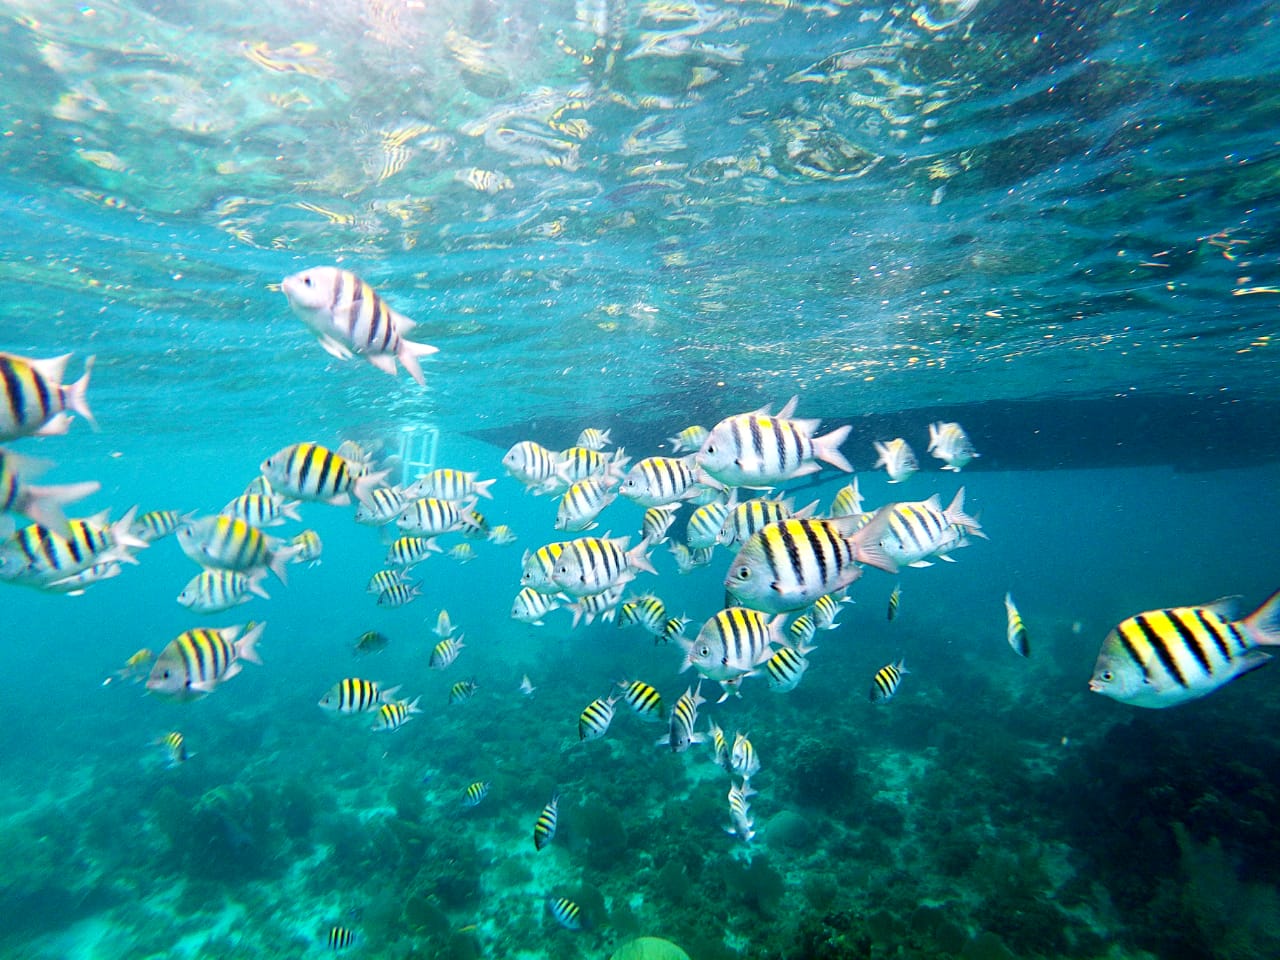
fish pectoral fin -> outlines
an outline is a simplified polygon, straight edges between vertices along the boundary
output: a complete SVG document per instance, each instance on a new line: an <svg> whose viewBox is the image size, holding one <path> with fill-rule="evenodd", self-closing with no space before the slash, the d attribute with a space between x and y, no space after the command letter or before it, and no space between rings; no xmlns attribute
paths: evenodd
<svg viewBox="0 0 1280 960"><path fill-rule="evenodd" d="M378 369L391 375L397 374L396 358L396 354L384 353L371 353L363 354L366 360Z"/></svg>
<svg viewBox="0 0 1280 960"><path fill-rule="evenodd" d="M320 344L327 353L336 358L344 361L352 359L353 355L352 351L346 346L334 338L326 335L321 335L318 338Z"/></svg>

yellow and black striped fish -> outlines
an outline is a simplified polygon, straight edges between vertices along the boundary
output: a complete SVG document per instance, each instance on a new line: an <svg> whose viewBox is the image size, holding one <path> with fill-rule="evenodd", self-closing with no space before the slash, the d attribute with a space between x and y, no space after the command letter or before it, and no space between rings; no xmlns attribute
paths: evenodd
<svg viewBox="0 0 1280 960"><path fill-rule="evenodd" d="M1122 621L1104 640L1089 686L1091 690L1135 706L1163 708L1207 695L1238 676L1264 665L1271 657L1258 647L1280 644L1280 591L1276 592L1244 620L1231 620L1231 600L1221 600L1207 606L1170 608L1145 612Z"/></svg>
<svg viewBox="0 0 1280 960"><path fill-rule="evenodd" d="M1029 640L1026 628L1022 618L1013 601L1011 593L1007 592L1004 599L1007 616L1007 638L1012 649L1022 657L1028 657L1030 653Z"/></svg>
<svg viewBox="0 0 1280 960"><path fill-rule="evenodd" d="M624 680L619 682L618 686L624 690L623 699L643 721L661 721L665 716L664 710L660 693L652 686L644 681L636 680L628 681Z"/></svg>
<svg viewBox="0 0 1280 960"><path fill-rule="evenodd" d="M582 929L586 926L585 918L581 909L574 901L564 897L549 898L547 902L548 910L560 925L569 930L577 931Z"/></svg>
<svg viewBox="0 0 1280 960"><path fill-rule="evenodd" d="M185 762L189 757L186 747L186 742L183 734L178 731L170 731L158 740L157 744L164 748L167 759L167 766L172 767L177 766Z"/></svg>
<svg viewBox="0 0 1280 960"><path fill-rule="evenodd" d="M383 704L389 702L400 689L399 685L389 688L382 688L378 683L356 677L349 677L337 682L317 703L323 710L348 714L375 711Z"/></svg>
<svg viewBox="0 0 1280 960"><path fill-rule="evenodd" d="M558 820L558 807L559 795L555 794L541 811L535 823L533 831L533 837L536 850L540 851L553 841L556 832Z"/></svg>
<svg viewBox="0 0 1280 960"><path fill-rule="evenodd" d="M266 623L257 623L251 626L236 626L221 628L197 628L182 633L165 647L157 658L146 684L148 691L173 699L182 701L198 699L212 692L220 683L237 675L241 670L241 660L261 664L255 649Z"/></svg>
<svg viewBox="0 0 1280 960"><path fill-rule="evenodd" d="M558 560L566 546L567 542L555 542L544 545L535 551L525 551L522 563L522 569L521 585L545 593L556 593L559 589L553 577Z"/></svg>
<svg viewBox="0 0 1280 960"><path fill-rule="evenodd" d="M327 937L327 946L335 952L347 949L352 946L355 940L355 934L351 929L340 925L335 925L330 928Z"/></svg>
<svg viewBox="0 0 1280 960"><path fill-rule="evenodd" d="M465 702L471 699L474 695L478 688L478 683L473 679L458 681L452 685L449 692L448 703L452 705Z"/></svg>
<svg viewBox="0 0 1280 960"><path fill-rule="evenodd" d="M386 471L358 475L346 459L324 446L309 441L290 445L278 451L262 463L260 470L274 487L298 499L324 502L335 505L348 505L352 492L361 500L387 476Z"/></svg>
<svg viewBox="0 0 1280 960"><path fill-rule="evenodd" d="M34 523L47 528L64 537L71 533L61 506L96 492L101 485L96 481L58 486L36 486L27 482L28 477L35 475L48 465L18 455L0 448L0 513L13 513L27 517ZM141 535L131 529L132 533L141 539Z"/></svg>
<svg viewBox="0 0 1280 960"><path fill-rule="evenodd" d="M69 410L81 414L96 430L96 423L86 401L86 392L94 360L92 356L86 360L84 373L80 380L70 385L63 385L64 372L71 354L49 359L30 359L0 351L0 442L32 435L53 435L65 433L70 425Z"/></svg>
<svg viewBox="0 0 1280 960"><path fill-rule="evenodd" d="M899 686L903 676L911 672L904 666L904 662L901 658L896 664L886 665L876 672L870 691L869 697L872 703L885 703L894 697Z"/></svg>
<svg viewBox="0 0 1280 960"><path fill-rule="evenodd" d="M206 568L228 569L246 573L258 568L268 567L281 582L287 584L286 564L296 552L294 548L283 545L279 538L270 536L240 518L219 515L190 520L178 526L177 537L181 548L188 557Z"/></svg>
<svg viewBox="0 0 1280 960"><path fill-rule="evenodd" d="M641 625L651 634L658 636L662 633L667 620L665 606L659 597L651 594L647 594L626 601L622 604L617 626Z"/></svg>
<svg viewBox="0 0 1280 960"><path fill-rule="evenodd" d="M812 648L804 646L797 647L782 646L765 663L763 668L771 689L777 692L788 692L797 686L809 664L805 656Z"/></svg>
<svg viewBox="0 0 1280 960"><path fill-rule="evenodd" d="M417 697L412 701L400 700L384 703L378 708L374 723L370 729L376 732L397 730L421 711L418 706L421 697Z"/></svg>
<svg viewBox="0 0 1280 960"><path fill-rule="evenodd" d="M896 584L888 600L887 613L887 620L891 622L896 618L900 604L901 592L901 584ZM1011 602L1006 594L1006 606L1011 609L1011 617L1017 614L1012 608ZM1012 630L1012 618L1010 621L1010 630ZM1012 644L1012 633L1011 631L1010 638Z"/></svg>
<svg viewBox="0 0 1280 960"><path fill-rule="evenodd" d="M457 658L460 652L465 646L462 636L455 638L449 636L439 641L433 649L429 662L429 668L443 670L450 666Z"/></svg>
<svg viewBox="0 0 1280 960"><path fill-rule="evenodd" d="M408 567L427 559L431 552L441 552L441 548L435 543L434 538L429 538L413 536L402 536L393 541L388 551L385 562L392 565L403 567Z"/></svg>
<svg viewBox="0 0 1280 960"><path fill-rule="evenodd" d="M475 807L486 798L490 790L491 784L487 781L477 781L472 783L465 789L463 799L463 805L469 807Z"/></svg>
<svg viewBox="0 0 1280 960"><path fill-rule="evenodd" d="M615 710L616 697L611 696L606 699L598 698L589 703L580 715L578 726L580 741L595 740L605 735L613 719Z"/></svg>

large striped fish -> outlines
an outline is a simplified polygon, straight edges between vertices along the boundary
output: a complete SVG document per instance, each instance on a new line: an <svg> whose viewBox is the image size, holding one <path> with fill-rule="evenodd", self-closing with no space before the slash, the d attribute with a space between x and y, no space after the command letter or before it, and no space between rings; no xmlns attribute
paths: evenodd
<svg viewBox="0 0 1280 960"><path fill-rule="evenodd" d="M1264 665L1271 657L1258 646L1280 644L1280 591L1276 592L1244 620L1231 620L1231 599L1220 600L1206 606L1173 608L1144 612L1120 622L1104 639L1089 686L1091 690L1138 707L1164 708L1205 696L1239 676Z"/></svg>
<svg viewBox="0 0 1280 960"><path fill-rule="evenodd" d="M372 491L381 485L389 471L365 472L361 466L319 444L301 441L283 448L265 460L259 469L272 486L297 499L323 502L339 506L349 504L351 493L362 503Z"/></svg>
<svg viewBox="0 0 1280 960"><path fill-rule="evenodd" d="M207 568L232 570L247 574L261 567L268 567L281 582L287 584L286 564L299 550L295 547L284 545L280 539L265 534L257 528L238 518L222 516L211 516L186 521L178 527L177 536L180 547L190 559Z"/></svg>
<svg viewBox="0 0 1280 960"><path fill-rule="evenodd" d="M64 372L71 354L49 359L31 359L0 352L0 442L31 435L53 435L66 433L72 420L67 410L77 412L97 428L86 400L86 393L94 360L92 356L86 360L84 375L71 385L63 385Z"/></svg>
<svg viewBox="0 0 1280 960"><path fill-rule="evenodd" d="M730 607L720 611L706 621L694 639L678 641L686 654L680 673L692 666L701 676L722 683L726 698L746 674L750 674L773 655L775 648L783 646L783 617L771 618L757 610L740 607Z"/></svg>
<svg viewBox="0 0 1280 960"><path fill-rule="evenodd" d="M862 575L861 564L869 564L890 572L896 572L895 563L879 545L890 521L888 507L880 509L863 527L859 517L829 519L790 519L767 525L749 539L732 562L725 584L728 596L742 606L773 613L788 612L805 608L822 596L841 590Z"/></svg>
<svg viewBox="0 0 1280 960"><path fill-rule="evenodd" d="M220 683L237 675L242 669L241 660L261 664L255 649L266 624L260 621L241 634L242 626L220 628L198 628L184 632L168 644L158 657L146 683L147 691L172 699L183 701L198 699L212 692Z"/></svg>
<svg viewBox="0 0 1280 960"><path fill-rule="evenodd" d="M896 564L917 567L930 567L934 558L952 562L951 552L967 545L970 534L987 539L977 519L964 512L965 491L962 486L944 511L936 494L925 501L896 503L889 506L891 512L887 531L881 542L883 549Z"/></svg>
<svg viewBox="0 0 1280 960"><path fill-rule="evenodd" d="M384 372L395 376L397 359L419 385L426 385L418 358L435 353L439 348L405 339L416 324L391 308L368 284L349 271L333 267L316 267L286 277L280 285L293 311L317 337L324 350L336 358L346 360L358 354Z"/></svg>
<svg viewBox="0 0 1280 960"><path fill-rule="evenodd" d="M820 437L812 436L820 421L792 418L798 399L794 396L776 416L770 416L768 407L752 412L725 418L712 429L696 456L696 462L705 472L728 486L770 487L792 478L819 472L822 460L850 474L854 469L838 449L852 429L847 425Z"/></svg>

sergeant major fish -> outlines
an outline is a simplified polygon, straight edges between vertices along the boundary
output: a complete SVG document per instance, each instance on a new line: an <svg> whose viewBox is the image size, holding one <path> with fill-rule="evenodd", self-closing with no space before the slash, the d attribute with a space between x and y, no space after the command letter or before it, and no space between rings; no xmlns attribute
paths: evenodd
<svg viewBox="0 0 1280 960"><path fill-rule="evenodd" d="M146 684L147 690L160 696L180 701L196 700L211 693L217 686L241 672L243 661L261 664L256 648L266 624L260 621L242 632L243 627L238 625L222 628L198 628L184 632L168 644L158 656Z"/></svg>
<svg viewBox="0 0 1280 960"><path fill-rule="evenodd" d="M706 735L700 732L695 732L694 728L697 720L698 707L706 701L700 696L701 678L696 687L690 687L680 696L670 714L668 735L658 739L655 745L662 746L669 746L673 753L685 752L691 743L702 743Z"/></svg>
<svg viewBox="0 0 1280 960"><path fill-rule="evenodd" d="M68 410L82 415L96 430L96 423L87 403L86 393L94 361L92 356L86 360L84 373L81 379L70 385L63 385L65 369L71 354L49 359L30 359L0 351L0 441L12 440L23 436L64 434L69 428L71 420Z"/></svg>
<svg viewBox="0 0 1280 960"><path fill-rule="evenodd" d="M1030 653L1028 634L1022 618L1014 603L1011 593L1007 592L1004 599L1007 616L1007 639L1013 650L1021 656L1028 657Z"/></svg>
<svg viewBox="0 0 1280 960"><path fill-rule="evenodd" d="M812 436L820 421L792 419L799 397L793 397L776 416L770 416L768 406L753 412L725 418L712 429L696 456L696 463L709 474L728 486L769 487L790 479L818 472L823 461L851 474L854 470L838 449L852 430L847 425L820 437Z"/></svg>
<svg viewBox="0 0 1280 960"><path fill-rule="evenodd" d="M906 480L919 469L914 453L904 439L897 438L886 443L875 440L874 444L878 457L873 469L884 467L891 483L898 483Z"/></svg>
<svg viewBox="0 0 1280 960"><path fill-rule="evenodd" d="M325 351L339 360L347 360L358 354L384 372L395 376L397 359L419 385L426 385L418 358L436 353L438 348L406 339L416 323L392 309L371 286L349 271L333 267L316 267L289 276L282 281L281 288L294 312L316 336Z"/></svg>
<svg viewBox="0 0 1280 960"><path fill-rule="evenodd" d="M869 698L872 703L885 703L894 697L903 677L910 672L904 665L904 660L900 659L897 663L886 665L876 672L870 689Z"/></svg>
<svg viewBox="0 0 1280 960"><path fill-rule="evenodd" d="M365 472L340 455L319 444L311 442L302 442L290 445L276 452L261 464L261 472L273 486L298 499L324 502L333 505L345 505L349 503L351 494L363 502L368 493L380 485L387 475L387 470L374 473Z"/></svg>
<svg viewBox="0 0 1280 960"><path fill-rule="evenodd" d="M1232 620L1231 599L1220 600L1205 606L1164 609L1145 612L1122 621L1105 637L1088 687L1095 692L1138 707L1164 708L1205 696L1239 676L1266 664L1271 657L1259 647L1280 644L1280 591L1275 592L1250 615L1241 620Z"/></svg>
<svg viewBox="0 0 1280 960"><path fill-rule="evenodd" d="M929 442L927 451L945 462L942 469L958 472L973 459L980 456L974 449L969 438L959 423L942 421L929 424Z"/></svg>

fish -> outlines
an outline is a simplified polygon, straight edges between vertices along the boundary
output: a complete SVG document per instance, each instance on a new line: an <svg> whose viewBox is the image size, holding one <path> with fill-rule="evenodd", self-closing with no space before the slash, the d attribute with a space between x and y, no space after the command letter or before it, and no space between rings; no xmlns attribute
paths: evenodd
<svg viewBox="0 0 1280 960"><path fill-rule="evenodd" d="M136 507L114 522L109 522L109 511L103 511L91 517L71 519L67 523L68 535L64 537L40 524L25 525L0 543L0 580L41 588L75 576L95 566L116 561L137 564L131 550L149 545L130 533L136 512Z"/></svg>
<svg viewBox="0 0 1280 960"><path fill-rule="evenodd" d="M420 582L392 584L378 594L377 605L389 608L397 608L405 605L423 595Z"/></svg>
<svg viewBox="0 0 1280 960"><path fill-rule="evenodd" d="M522 572L521 585L546 593L558 593L560 589L554 578L555 569L568 542L554 542L545 545L534 551L526 551L522 559Z"/></svg>
<svg viewBox="0 0 1280 960"><path fill-rule="evenodd" d="M935 457L944 461L942 469L958 472L972 460L981 456L974 449L969 437L959 423L938 421L929 425L929 442L927 451Z"/></svg>
<svg viewBox="0 0 1280 960"><path fill-rule="evenodd" d="M686 543L690 550L713 549L719 542L722 530L731 510L736 506L735 500L731 498L726 502L715 501L701 506L694 510L686 525Z"/></svg>
<svg viewBox="0 0 1280 960"><path fill-rule="evenodd" d="M872 703L885 703L892 699L898 690L902 677L911 672L905 667L903 658L896 663L884 666L875 673L868 697Z"/></svg>
<svg viewBox="0 0 1280 960"><path fill-rule="evenodd" d="M467 702L472 698L478 689L478 685L474 678L455 682L449 690L448 701L450 705L454 705Z"/></svg>
<svg viewBox="0 0 1280 960"><path fill-rule="evenodd" d="M43 582L39 584L39 589L47 592L62 593L72 596L84 595L88 587L98 582L118 576L122 571L120 563L114 559L94 564L94 565L69 576Z"/></svg>
<svg viewBox="0 0 1280 960"><path fill-rule="evenodd" d="M521 694L526 697L532 696L536 689L527 674L522 676L521 684L518 689Z"/></svg>
<svg viewBox="0 0 1280 960"><path fill-rule="evenodd" d="M585 447L575 446L559 452L558 457L560 471L566 484L592 477L619 479L626 464L630 459L620 447L611 456Z"/></svg>
<svg viewBox="0 0 1280 960"><path fill-rule="evenodd" d="M71 422L70 412L78 413L97 430L96 422L87 402L86 394L94 361L92 355L86 359L84 372L79 381L69 385L63 384L65 369L72 354L46 359L32 359L0 351L0 442L33 435L46 436L66 433Z"/></svg>
<svg viewBox="0 0 1280 960"><path fill-rule="evenodd" d="M622 604L618 622L618 626L640 625L650 634L660 636L667 620L665 606L659 597L651 594L646 594L626 601Z"/></svg>
<svg viewBox="0 0 1280 960"><path fill-rule="evenodd" d="M184 735L179 731L170 731L155 741L156 745L161 746L167 759L166 765L171 768L186 762L189 756Z"/></svg>
<svg viewBox="0 0 1280 960"><path fill-rule="evenodd" d="M669 543L669 550L675 559L678 573L682 575L691 573L695 568L705 565L710 562L713 554L711 548L705 548L697 550L690 550L684 543Z"/></svg>
<svg viewBox="0 0 1280 960"><path fill-rule="evenodd" d="M797 647L809 643L816 633L817 627L816 621L811 614L805 613L795 618L787 628L788 640L788 646Z"/></svg>
<svg viewBox="0 0 1280 960"><path fill-rule="evenodd" d="M297 510L297 501L289 500L278 494L242 494L231 501L219 511L219 515L239 518L250 524L259 527L283 525L287 520L301 520Z"/></svg>
<svg viewBox="0 0 1280 960"><path fill-rule="evenodd" d="M605 735L614 717L617 697L611 696L607 698L597 698L587 705L580 714L578 726L580 741L596 740Z"/></svg>
<svg viewBox="0 0 1280 960"><path fill-rule="evenodd" d="M460 652L465 646L461 635L456 639L450 636L440 640L435 646L430 656L429 666L431 669L442 670L447 668L455 662Z"/></svg>
<svg viewBox="0 0 1280 960"><path fill-rule="evenodd" d="M69 534L69 525L61 507L97 492L101 485L96 481L54 486L35 486L28 481L50 467L48 463L16 454L0 447L0 513L10 513L21 516L64 537Z"/></svg>
<svg viewBox="0 0 1280 960"><path fill-rule="evenodd" d="M516 540L517 538L510 526L505 524L494 526L489 532L488 537L488 541L501 546L508 545Z"/></svg>
<svg viewBox="0 0 1280 960"><path fill-rule="evenodd" d="M862 514L863 498L859 491L857 477L851 482L840 488L834 496L828 512L829 517L857 516Z"/></svg>
<svg viewBox="0 0 1280 960"><path fill-rule="evenodd" d="M1166 708L1208 695L1239 676L1265 665L1272 657L1259 647L1280 644L1280 591L1275 592L1252 614L1240 620L1233 619L1234 598L1225 598L1203 606L1172 608L1142 612L1119 623L1104 639L1089 685L1091 690L1130 705L1148 708Z"/></svg>
<svg viewBox="0 0 1280 960"><path fill-rule="evenodd" d="M175 509L148 511L135 519L130 531L135 537L150 543L174 533L180 524L195 517L193 513L183 514Z"/></svg>
<svg viewBox="0 0 1280 960"><path fill-rule="evenodd" d="M700 678L697 686L687 688L686 692L680 696L670 714L668 735L657 740L655 746L669 746L673 753L685 752L690 744L704 742L705 735L694 730L697 719L698 706L706 701L699 695L702 681Z"/></svg>
<svg viewBox="0 0 1280 960"><path fill-rule="evenodd" d="M846 596L832 593L821 596L815 600L811 608L810 613L818 629L833 630L838 627L836 619L841 609L842 605L850 602Z"/></svg>
<svg viewBox="0 0 1280 960"><path fill-rule="evenodd" d="M693 666L701 676L719 682L736 680L753 671L772 656L775 646L785 645L781 633L785 618L780 616L771 619L759 611L742 607L729 607L718 612L706 621L694 639L679 641L686 654L680 673ZM725 697L730 693L726 686Z"/></svg>
<svg viewBox="0 0 1280 960"><path fill-rule="evenodd" d="M442 608L438 613L435 625L431 632L442 639L452 637L457 628L452 622L447 609Z"/></svg>
<svg viewBox="0 0 1280 960"><path fill-rule="evenodd" d="M873 469L884 466L890 483L897 483L905 481L919 469L914 453L904 438L896 438L886 443L875 440L874 444L878 457Z"/></svg>
<svg viewBox="0 0 1280 960"><path fill-rule="evenodd" d="M559 795L555 794L540 812L535 822L533 830L533 838L536 851L540 851L552 842L555 836L558 819L558 809Z"/></svg>
<svg viewBox="0 0 1280 960"><path fill-rule="evenodd" d="M377 653L386 648L390 641L386 635L376 630L368 630L361 634L353 644L353 654L357 656L364 656Z"/></svg>
<svg viewBox="0 0 1280 960"><path fill-rule="evenodd" d="M580 621L590 625L598 615L605 623L610 621L615 617L617 607L625 590L626 584L618 584L600 592L586 595L567 605L573 616L571 628L576 627Z"/></svg>
<svg viewBox="0 0 1280 960"><path fill-rule="evenodd" d="M850 474L854 469L838 449L853 429L848 424L820 437L812 436L820 421L792 419L799 397L792 397L777 416L770 416L768 406L752 412L726 418L713 427L695 457L697 464L707 473L727 486L770 487L791 479L819 472L824 462Z"/></svg>
<svg viewBox="0 0 1280 960"><path fill-rule="evenodd" d="M179 544L185 554L197 563L207 568L227 569L245 573L264 567L269 568L281 582L287 585L286 564L297 551L295 547L285 546L279 538L272 537L241 519L222 516L210 516L188 521L180 525L177 531Z"/></svg>
<svg viewBox="0 0 1280 960"><path fill-rule="evenodd" d="M568 486L567 468L562 467L559 454L533 441L526 440L516 443L503 455L502 464L507 473L523 484L529 492L544 493Z"/></svg>
<svg viewBox="0 0 1280 960"><path fill-rule="evenodd" d="M553 575L554 583L568 595L578 597L601 592L633 580L638 569L657 574L648 557L649 545L643 541L634 548L628 549L630 538L606 538L584 537L568 542L557 559Z"/></svg>
<svg viewBox="0 0 1280 960"><path fill-rule="evenodd" d="M548 910L556 921L564 928L573 931L578 931L585 928L586 922L583 912L577 903L565 897L550 898L546 901Z"/></svg>
<svg viewBox="0 0 1280 960"><path fill-rule="evenodd" d="M266 572L261 567L247 574L223 569L206 570L192 578L177 597L178 603L198 613L217 613L250 601L253 594L269 600L269 596L261 584Z"/></svg>
<svg viewBox="0 0 1280 960"><path fill-rule="evenodd" d="M487 781L476 781L468 785L464 792L462 804L467 807L475 807L485 799L489 793L491 787L491 783Z"/></svg>
<svg viewBox="0 0 1280 960"><path fill-rule="evenodd" d="M333 267L314 267L286 277L280 284L292 310L315 335L326 352L342 361L360 355L382 371L392 375L397 373L397 360L420 386L426 386L419 359L438 352L438 347L406 339L416 324L390 307L370 285L349 271Z"/></svg>
<svg viewBox="0 0 1280 960"><path fill-rule="evenodd" d="M713 720L709 718L707 735L713 747L713 761L715 765L727 769L729 746L722 729Z"/></svg>
<svg viewBox="0 0 1280 960"><path fill-rule="evenodd" d="M753 745L746 734L735 733L735 737L729 752L729 764L730 772L741 778L744 788L749 781L760 769L760 761Z"/></svg>
<svg viewBox="0 0 1280 960"><path fill-rule="evenodd" d="M477 480L478 473L463 471L451 468L438 468L418 477L402 491L406 501L426 497L455 502L474 501L479 498L493 499L490 488L497 480L493 478L481 481Z"/></svg>
<svg viewBox="0 0 1280 960"><path fill-rule="evenodd" d="M881 508L881 512L888 511L888 527L880 541L880 547L896 566L929 567L935 558L953 563L950 552L968 545L969 535L987 538L978 521L964 512L965 489L961 487L949 505L944 511L936 494L925 501L894 503Z"/></svg>
<svg viewBox="0 0 1280 960"><path fill-rule="evenodd" d="M376 711L383 704L390 702L401 687L382 688L377 682L355 677L348 677L333 685L317 703L322 710L346 714Z"/></svg>
<svg viewBox="0 0 1280 960"><path fill-rule="evenodd" d="M317 532L312 529L307 529L296 535L289 542L289 547L294 551L289 560L293 563L306 563L313 568L320 563L323 550L323 544Z"/></svg>
<svg viewBox="0 0 1280 960"><path fill-rule="evenodd" d="M463 514L458 505L450 501L429 497L423 497L408 503L395 518L396 525L407 534L431 537L459 530L463 523Z"/></svg>
<svg viewBox="0 0 1280 960"><path fill-rule="evenodd" d="M792 691L798 685L809 665L806 655L814 649L808 645L782 646L764 663L763 670L771 690L780 693Z"/></svg>
<svg viewBox="0 0 1280 960"><path fill-rule="evenodd" d="M364 499L358 503L354 517L356 522L364 525L381 526L393 522L406 505L406 495L400 488L393 486L379 486L368 491Z"/></svg>
<svg viewBox="0 0 1280 960"><path fill-rule="evenodd" d="M335 925L329 928L326 940L328 948L336 952L351 947L356 939L354 931L347 927L340 925Z"/></svg>
<svg viewBox="0 0 1280 960"><path fill-rule="evenodd" d="M468 563L476 559L477 554L473 547L468 543L463 542L455 545L448 550L446 555L451 559L462 564Z"/></svg>
<svg viewBox="0 0 1280 960"><path fill-rule="evenodd" d="M611 444L610 429L585 428L578 437L576 445L597 451L601 451Z"/></svg>
<svg viewBox="0 0 1280 960"><path fill-rule="evenodd" d="M667 618L663 623L660 632L655 635L655 644L669 644L674 642L679 643L684 640L684 630L687 624L692 621L682 616Z"/></svg>
<svg viewBox="0 0 1280 960"><path fill-rule="evenodd" d="M390 568L377 571L371 576L366 587L366 594L379 594L399 584L408 582L409 572L408 568Z"/></svg>
<svg viewBox="0 0 1280 960"><path fill-rule="evenodd" d="M389 564L406 568L414 565L426 559L433 552L442 552L441 548L436 544L434 538L430 538L414 536L400 536L389 547L385 562Z"/></svg>
<svg viewBox="0 0 1280 960"><path fill-rule="evenodd" d="M146 683L147 690L165 698L183 701L199 699L213 692L217 686L242 672L242 662L262 664L255 649L267 624L260 622L251 626L239 625L222 628L198 628L183 632L166 646L158 656Z"/></svg>
<svg viewBox="0 0 1280 960"><path fill-rule="evenodd" d="M674 453L695 452L699 450L705 441L709 433L705 427L694 425L685 428L676 435L668 439Z"/></svg>
<svg viewBox="0 0 1280 960"><path fill-rule="evenodd" d="M420 697L415 697L413 701L399 700L383 703L377 707L374 723L369 729L375 732L389 732L397 730L406 723L413 719L414 715L422 712L418 706Z"/></svg>
<svg viewBox="0 0 1280 960"><path fill-rule="evenodd" d="M654 545L666 542L667 538L666 534L672 523L679 508L679 504L666 504L647 508L642 518L642 539Z"/></svg>
<svg viewBox="0 0 1280 960"><path fill-rule="evenodd" d="M154 659L154 653L148 648L140 648L126 660L123 667L102 681L102 686L108 686L113 683L128 680L134 683L141 682L144 676L148 674L151 664Z"/></svg>
<svg viewBox="0 0 1280 960"><path fill-rule="evenodd" d="M572 484L561 497L554 526L557 530L582 531L598 526L595 521L600 512L615 499L617 495L611 488L617 481L606 477L590 477Z"/></svg>
<svg viewBox="0 0 1280 960"><path fill-rule="evenodd" d="M750 814L748 799L757 793L744 781L741 786L731 785L728 794L731 823L724 828L726 832L748 842L753 838L755 834L753 821Z"/></svg>
<svg viewBox="0 0 1280 960"><path fill-rule="evenodd" d="M523 587L514 599L511 615L513 619L536 626L544 626L546 614L560 608L568 598L561 594L542 593L530 587Z"/></svg>
<svg viewBox="0 0 1280 960"><path fill-rule="evenodd" d="M622 698L642 720L649 722L655 721L659 722L665 718L661 695L652 685L640 680L622 680L617 685L624 690Z"/></svg>
<svg viewBox="0 0 1280 960"><path fill-rule="evenodd" d="M871 522L851 533L858 522L857 518L817 519L788 519L762 528L745 543L733 561L725 581L726 594L739 605L771 613L788 612L805 608L823 595L841 590L859 578L864 564L895 573L897 566L879 543L890 520L887 508L882 508Z"/></svg>
<svg viewBox="0 0 1280 960"><path fill-rule="evenodd" d="M896 584L888 600L887 611L887 620L891 622L896 618L899 609L901 594L901 584ZM1013 609L1011 600L1006 594L1006 606L1009 610L1010 626L1010 639L1012 644L1013 619L1016 615L1016 610Z"/></svg>
<svg viewBox="0 0 1280 960"><path fill-rule="evenodd" d="M700 491L698 484L719 484L700 469L691 456L683 459L656 456L645 458L637 462L622 479L619 489L620 495L644 507L667 505L696 496Z"/></svg>
<svg viewBox="0 0 1280 960"><path fill-rule="evenodd" d="M388 471L362 472L354 463L322 445L312 442L301 442L286 446L269 457L260 465L260 471L274 487L297 499L343 506L349 503L353 494L361 502L386 478Z"/></svg>
<svg viewBox="0 0 1280 960"><path fill-rule="evenodd" d="M1023 657L1029 657L1030 653L1029 640L1026 628L1022 618L1014 603L1010 592L1006 592L1004 600L1007 617L1007 638L1010 646L1017 654Z"/></svg>
<svg viewBox="0 0 1280 960"><path fill-rule="evenodd" d="M736 543L744 543L765 526L787 519L802 519L810 516L816 508L817 501L797 511L789 500L752 499L735 505L728 513L718 541L725 546L731 546Z"/></svg>

